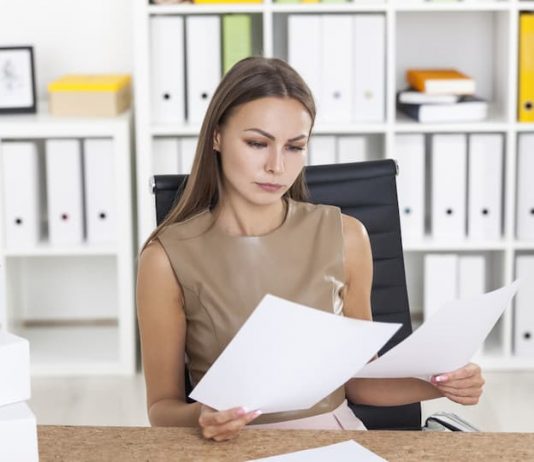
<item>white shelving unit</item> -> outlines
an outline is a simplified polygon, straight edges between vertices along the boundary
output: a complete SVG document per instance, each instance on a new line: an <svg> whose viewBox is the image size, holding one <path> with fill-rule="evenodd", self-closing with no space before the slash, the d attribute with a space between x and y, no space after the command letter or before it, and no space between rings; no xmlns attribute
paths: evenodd
<svg viewBox="0 0 534 462"><path fill-rule="evenodd" d="M514 281L515 255L534 253L534 242L521 242L515 238L517 139L520 133L534 131L534 124L520 124L516 120L518 48L518 20L520 11L534 11L534 1L469 0L447 3L416 0L361 0L340 4L279 4L268 1L262 4L216 5L179 4L175 5L149 5L148 0L137 0L135 15L135 72L138 217L139 234L141 242L154 227L153 198L147 185L152 174L152 140L162 137L198 136L200 126L186 124L182 126L152 124L150 118L150 81L149 22L151 17L158 15L190 15L240 13L262 15L263 56L277 56L275 42L280 39L277 31L285 16L292 13L357 14L378 13L386 17L386 100L385 121L378 123L350 123L333 126L316 125L314 135L359 135L382 138L383 157L394 157L394 139L397 134L412 133L500 133L505 139L503 236L499 241L483 242L470 240L446 242L429 237L417 242L404 241L410 303L416 319L422 311L424 254L429 253L452 253L485 255L488 259L489 290ZM395 101L396 92L405 88L404 77L406 69L415 66L456 67L475 78L479 95L491 101L489 117L485 121L476 123L420 124L397 112ZM516 357L513 353L513 311L510 306L490 335L479 362L487 369L534 369L534 357Z"/></svg>
<svg viewBox="0 0 534 462"><path fill-rule="evenodd" d="M37 115L0 116L0 150L3 142L18 141L31 141L37 143L39 156L44 156L44 140L54 138L81 139L102 138L112 140L116 183L114 190L117 207L116 225L118 238L116 244L102 245L88 243L72 246L53 246L45 238L35 247L15 248L6 247L2 190L2 175L0 175L0 324L12 332L30 340L32 375L49 375L134 374L136 364L135 346L134 257L135 245L134 204L132 190L133 162L132 155L132 114L128 112L113 118L63 118L49 115L45 103L41 101Z"/></svg>

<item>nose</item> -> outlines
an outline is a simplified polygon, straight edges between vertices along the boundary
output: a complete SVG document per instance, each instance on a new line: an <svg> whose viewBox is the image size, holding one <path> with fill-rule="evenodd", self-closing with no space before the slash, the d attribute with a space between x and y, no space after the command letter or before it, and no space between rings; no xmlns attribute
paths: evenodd
<svg viewBox="0 0 534 462"><path fill-rule="evenodd" d="M269 153L266 161L265 168L269 173L276 174L280 174L284 172L284 160L283 153L278 148L273 148Z"/></svg>

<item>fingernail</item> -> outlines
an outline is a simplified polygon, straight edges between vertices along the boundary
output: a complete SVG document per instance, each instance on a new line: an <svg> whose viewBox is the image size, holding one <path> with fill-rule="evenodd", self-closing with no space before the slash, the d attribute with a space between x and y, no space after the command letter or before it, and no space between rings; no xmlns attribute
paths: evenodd
<svg viewBox="0 0 534 462"><path fill-rule="evenodd" d="M246 407L242 407L237 410L237 415L240 416L247 414L249 411Z"/></svg>
<svg viewBox="0 0 534 462"><path fill-rule="evenodd" d="M435 377L436 382L445 382L447 380L447 376L443 375L439 375Z"/></svg>
<svg viewBox="0 0 534 462"><path fill-rule="evenodd" d="M260 410L256 410L255 412L254 410L253 417L255 418L261 415L262 413L262 411Z"/></svg>

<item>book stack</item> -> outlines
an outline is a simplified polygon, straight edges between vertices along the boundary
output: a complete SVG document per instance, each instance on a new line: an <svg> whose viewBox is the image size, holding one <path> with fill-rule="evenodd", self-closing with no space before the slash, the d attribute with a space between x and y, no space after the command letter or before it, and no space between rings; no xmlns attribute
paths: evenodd
<svg viewBox="0 0 534 462"><path fill-rule="evenodd" d="M397 98L397 106L399 110L419 122L443 122L478 121L486 119L488 110L488 103L475 95L475 81L470 77L454 69L411 69L407 71L406 78L409 88L398 93Z"/></svg>
<svg viewBox="0 0 534 462"><path fill-rule="evenodd" d="M24 339L0 330L0 461L25 461L29 462L38 461L38 454L36 420L34 415L26 403L31 394L29 362L29 342Z"/></svg>

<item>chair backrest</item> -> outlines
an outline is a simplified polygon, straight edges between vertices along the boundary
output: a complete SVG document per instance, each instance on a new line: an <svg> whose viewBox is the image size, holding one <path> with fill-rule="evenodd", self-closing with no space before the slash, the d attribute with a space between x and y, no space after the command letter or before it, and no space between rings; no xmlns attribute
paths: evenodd
<svg viewBox="0 0 534 462"><path fill-rule="evenodd" d="M311 166L305 168L305 176L311 197L311 202L339 206L344 214L358 218L365 226L370 237L373 259L373 280L371 298L373 319L377 321L402 323L402 327L378 354L382 354L411 334L412 330L409 307L403 256L396 184L397 165L394 160L379 160L355 163ZM351 404L351 408L369 429L421 429L421 407L419 402L405 406L387 407L366 406ZM154 177L153 188L155 195L157 222L161 222L178 198L187 176L181 175L158 175Z"/></svg>

